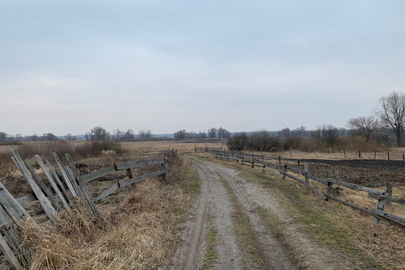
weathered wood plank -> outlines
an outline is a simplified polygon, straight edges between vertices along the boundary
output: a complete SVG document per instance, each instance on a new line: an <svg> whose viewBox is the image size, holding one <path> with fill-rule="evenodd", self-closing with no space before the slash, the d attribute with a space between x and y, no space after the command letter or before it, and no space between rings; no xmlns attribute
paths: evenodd
<svg viewBox="0 0 405 270"><path fill-rule="evenodd" d="M12 151L14 156L20 167L24 176L33 190L41 205L45 211L51 221L54 222L55 220L55 216L56 212L54 208L51 204L38 186L33 179L32 176L26 167L20 156L13 146Z"/></svg>
<svg viewBox="0 0 405 270"><path fill-rule="evenodd" d="M52 187L52 188L57 195L61 201L65 208L65 209L69 210L70 208L70 207L64 196L59 188L51 175L46 167L44 163L39 155L35 155L34 157L42 170L47 178Z"/></svg>
<svg viewBox="0 0 405 270"><path fill-rule="evenodd" d="M32 202L37 201L37 199L34 193L31 193L29 194L15 199L19 202L19 204L23 206Z"/></svg>
<svg viewBox="0 0 405 270"><path fill-rule="evenodd" d="M384 192L378 190L366 187L361 186L356 184L348 183L343 181L327 178L326 177L326 182L331 182L331 183L347 187L353 189L355 189L371 193L378 193L382 194Z"/></svg>
<svg viewBox="0 0 405 270"><path fill-rule="evenodd" d="M96 218L101 218L101 216L96 207L85 185L80 176L80 174L77 169L71 157L67 152L65 155L65 156L70 165L72 171L76 179L79 184L79 186L84 194L85 197L90 207Z"/></svg>
<svg viewBox="0 0 405 270"><path fill-rule="evenodd" d="M391 201L399 204L405 204L405 199L397 198L386 195L379 193L374 193L372 192L368 194L368 197L372 198L376 198L377 199L382 197L386 198Z"/></svg>
<svg viewBox="0 0 405 270"><path fill-rule="evenodd" d="M315 181L325 185L328 185L328 181L319 178L308 174L308 178Z"/></svg>
<svg viewBox="0 0 405 270"><path fill-rule="evenodd" d="M115 172L117 171L115 165L108 167L103 169L86 175L82 175L81 178L85 184L92 181L110 174Z"/></svg>
<svg viewBox="0 0 405 270"><path fill-rule="evenodd" d="M326 194L325 195L327 198L335 201L345 205L351 208L359 211L372 216L376 217L385 221L391 224L402 228L405 229L405 225L396 221L390 219L379 214L375 213L372 212L357 206L334 197Z"/></svg>
<svg viewBox="0 0 405 270"><path fill-rule="evenodd" d="M53 177L54 177L55 181L60 189L60 190L65 198L65 200L69 203L72 198L73 198L67 191L65 186L62 181L61 181L52 164L47 160L46 159L46 163L48 167L52 173Z"/></svg>
<svg viewBox="0 0 405 270"><path fill-rule="evenodd" d="M70 182L75 192L85 205L86 201L85 198L80 188L77 183L75 178L69 167L70 166L64 166L64 168L65 172L68 177L68 179Z"/></svg>
<svg viewBox="0 0 405 270"><path fill-rule="evenodd" d="M29 163L25 162L25 164L28 169L36 182L41 189L49 199L57 211L61 211L62 209L62 208L59 203L54 197L50 190L49 189L42 180L36 172L35 170Z"/></svg>
<svg viewBox="0 0 405 270"><path fill-rule="evenodd" d="M20 204L10 193L3 184L0 183L0 196L1 196L7 200L11 206L12 207L13 207L21 218L25 220L28 219L32 218L31 217L29 214Z"/></svg>
<svg viewBox="0 0 405 270"><path fill-rule="evenodd" d="M10 216L9 216L4 208L0 205L0 222L1 230L5 236L6 236L10 243L12 247L12 249L17 250L18 248L21 244L21 238L17 232L14 227L14 223Z"/></svg>
<svg viewBox="0 0 405 270"><path fill-rule="evenodd" d="M53 152L52 154L54 158L57 165L58 166L64 180L66 185L71 193L73 197L78 197L78 195L75 190L72 184L70 179L65 170L65 169L56 153Z"/></svg>
<svg viewBox="0 0 405 270"><path fill-rule="evenodd" d="M381 217L381 216L396 222L403 224L405 227L405 218L400 217L384 211L379 209L371 209L370 212L374 213Z"/></svg>
<svg viewBox="0 0 405 270"><path fill-rule="evenodd" d="M133 161L132 161L116 163L116 169L119 170L125 170L129 168L138 168L142 167L155 165L164 164L164 159L154 159L152 160Z"/></svg>
<svg viewBox="0 0 405 270"><path fill-rule="evenodd" d="M121 188L132 184L146 180L146 179L154 177L165 173L165 170L161 170L154 172L140 176L139 176L135 178L130 179L122 180L119 181L119 187Z"/></svg>
<svg viewBox="0 0 405 270"><path fill-rule="evenodd" d="M326 197L321 193L313 187L309 185L307 186L304 180L300 179L299 178L287 173L286 171L280 170L280 174L284 175L301 183L308 187L311 190L318 196L322 199L325 200L326 200Z"/></svg>
<svg viewBox="0 0 405 270"><path fill-rule="evenodd" d="M23 268L20 263L14 255L12 251L4 239L3 236L0 235L0 246L2 251L6 258L15 269L19 270L23 270Z"/></svg>
<svg viewBox="0 0 405 270"><path fill-rule="evenodd" d="M105 198L120 188L119 184L118 183L114 185L104 192L92 200L95 202L97 202L104 199Z"/></svg>

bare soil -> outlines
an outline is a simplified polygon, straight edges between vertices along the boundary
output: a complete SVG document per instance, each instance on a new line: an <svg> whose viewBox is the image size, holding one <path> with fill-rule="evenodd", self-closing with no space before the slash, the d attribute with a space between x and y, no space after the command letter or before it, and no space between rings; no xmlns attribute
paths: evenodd
<svg viewBox="0 0 405 270"><path fill-rule="evenodd" d="M267 189L263 189L260 185L248 182L236 170L224 167L216 163L201 160L196 158L193 163L200 175L201 185L201 193L190 213L190 219L186 225L182 234L183 245L178 249L169 269L202 269L206 247L206 235L210 226L214 226L219 238L216 248L217 259L213 269L298 269L305 266L311 269L358 269L347 265L347 261L332 250L320 246L285 212L276 199ZM234 228L236 220L231 217L235 206L231 201L231 196L236 197L239 206L248 219L249 225L253 232L252 240L257 246L257 260L251 260L252 256L246 256L247 249L238 242ZM280 242L268 226L260 213L263 210L269 211L277 218L283 222L284 228L290 236L288 246ZM300 257L293 258L290 249L299 250ZM226 189L225 185L231 188Z"/></svg>

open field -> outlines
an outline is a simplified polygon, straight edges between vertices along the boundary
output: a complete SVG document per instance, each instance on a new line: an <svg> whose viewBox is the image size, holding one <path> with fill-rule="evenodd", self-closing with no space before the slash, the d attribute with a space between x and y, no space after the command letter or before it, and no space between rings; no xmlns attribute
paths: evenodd
<svg viewBox="0 0 405 270"><path fill-rule="evenodd" d="M153 268L188 269L270 269L400 269L404 268L405 250L402 243L405 239L404 230L384 223L373 224L370 217L333 202L325 202L307 192L304 186L292 180L279 177L235 163L213 159L211 154L194 154L194 147L222 147L222 143L182 143L170 141L121 143L126 152L119 154L113 151L105 151L96 157L77 157L75 161L82 176L127 160L144 160L163 157L162 151L176 148L183 158L169 161L169 185L156 178L137 184L136 188L125 188L113 194L97 206L103 217L99 222L78 211L76 218L79 223L68 224L60 218L59 225L50 231L48 225L35 229L28 227L25 235L27 245L31 248L33 255L30 269L60 268L71 269L149 269ZM402 161L330 158L330 154L319 154L317 159L309 160L309 172L314 175L324 179L326 164L328 177L334 178L338 175L341 180L385 190L386 180L394 182L393 197L405 198L401 181L394 180L403 177ZM19 197L31 192L30 186L11 162L8 174L0 176L1 181L15 197ZM366 209L375 208L377 200L367 197L367 193L342 187L338 192L341 199ZM124 170L101 178L86 185L93 198L117 182L129 177ZM386 207L387 211L401 217L405 217L405 206L394 204ZM31 215L44 214L40 206L36 201L26 209ZM312 186L324 193L327 187L311 180ZM154 168L134 170L134 177L147 173ZM293 153L301 159L311 158L312 153ZM280 153L264 153L268 156L273 155L275 164ZM42 173L32 160L28 160L42 177ZM297 160L285 160L289 164L297 166ZM286 159L291 157L289 153L282 153ZM191 168L192 161L196 169Z"/></svg>

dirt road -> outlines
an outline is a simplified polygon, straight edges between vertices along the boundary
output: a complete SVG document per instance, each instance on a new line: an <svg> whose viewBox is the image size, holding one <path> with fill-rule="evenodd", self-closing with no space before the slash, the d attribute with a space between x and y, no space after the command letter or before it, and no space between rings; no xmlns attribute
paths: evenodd
<svg viewBox="0 0 405 270"><path fill-rule="evenodd" d="M310 269L359 269L351 264L335 252L320 246L307 235L304 230L289 217L269 191L257 185L246 181L236 170L224 167L216 163L194 158L193 163L199 172L201 183L201 193L190 215L190 219L183 231L182 237L185 243L178 249L169 269L281 269L297 269L301 266ZM293 257L271 232L260 214L262 210L271 211L272 215L283 223L283 229L289 234L288 245L289 249L300 255ZM241 233L236 228L242 223L243 217L246 217L247 223L245 230ZM215 242L210 238L215 231Z"/></svg>

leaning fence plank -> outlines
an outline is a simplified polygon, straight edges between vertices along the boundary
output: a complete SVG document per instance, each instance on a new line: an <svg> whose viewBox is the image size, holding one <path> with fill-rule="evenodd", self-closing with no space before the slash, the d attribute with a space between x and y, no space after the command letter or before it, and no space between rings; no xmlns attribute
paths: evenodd
<svg viewBox="0 0 405 270"><path fill-rule="evenodd" d="M161 170L159 171L153 172L151 173L136 177L137 178L128 179L119 181L119 187L121 188L132 184L146 180L146 179L154 177L165 173L165 170Z"/></svg>
<svg viewBox="0 0 405 270"><path fill-rule="evenodd" d="M87 183L104 176L108 175L117 171L115 165L103 169L99 171L94 172L86 175L82 175L81 177L84 183Z"/></svg>
<svg viewBox="0 0 405 270"><path fill-rule="evenodd" d="M119 184L118 183L114 185L104 192L92 200L95 202L99 202L98 201L102 200L107 197L114 192L120 188Z"/></svg>
<svg viewBox="0 0 405 270"><path fill-rule="evenodd" d="M70 166L64 166L65 173L66 173L71 184L79 198L81 199L83 203L86 203L85 198L77 183L75 178L69 167Z"/></svg>
<svg viewBox="0 0 405 270"><path fill-rule="evenodd" d="M2 206L0 206L0 220L1 230L7 238L12 246L12 247L16 251L21 244L21 238L17 232L14 227L14 223L13 221Z"/></svg>
<svg viewBox="0 0 405 270"><path fill-rule="evenodd" d="M34 157L42 170L47 178L53 189L58 196L61 201L66 209L69 210L70 208L68 203L65 199L63 195L57 185L53 178L46 167L39 155L35 155Z"/></svg>
<svg viewBox="0 0 405 270"><path fill-rule="evenodd" d="M0 246L3 252L3 253L7 259L14 268L18 270L23 270L22 266L14 255L10 248L7 244L3 237L3 236L0 235Z"/></svg>
<svg viewBox="0 0 405 270"><path fill-rule="evenodd" d="M55 214L56 212L54 208L51 204L47 199L41 190L35 182L32 177L21 158L17 151L12 147L12 150L15 158L22 170L22 172L24 176L33 190L41 205L45 211L51 221L54 222L55 218Z"/></svg>
<svg viewBox="0 0 405 270"><path fill-rule="evenodd" d="M53 176L56 182L60 189L60 190L64 196L66 201L69 202L72 198L73 197L69 195L65 187L65 186L60 179L58 175L53 167L53 165L47 160L46 159L46 163L48 167L52 173Z"/></svg>
<svg viewBox="0 0 405 270"><path fill-rule="evenodd" d="M52 154L54 158L56 163L58 166L64 180L66 185L70 191L73 197L78 197L78 195L75 190L61 162L59 158L56 153L53 152Z"/></svg>
<svg viewBox="0 0 405 270"><path fill-rule="evenodd" d="M55 198L49 189L42 180L36 172L35 170L29 163L25 162L25 164L28 169L31 173L34 178L34 179L38 185L45 194L49 199L52 203L56 210L61 211L62 209L62 208L59 203Z"/></svg>
<svg viewBox="0 0 405 270"><path fill-rule="evenodd" d="M99 218L101 217L85 185L82 180L78 171L71 157L67 152L65 155L65 156L77 181L84 194L85 197L91 209L95 216L95 217Z"/></svg>
<svg viewBox="0 0 405 270"><path fill-rule="evenodd" d="M29 214L20 204L9 192L4 185L0 183L0 196L6 199L10 205L14 208L22 219L27 220L25 219L30 219L31 217Z"/></svg>

